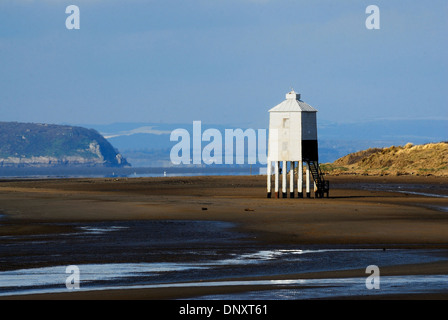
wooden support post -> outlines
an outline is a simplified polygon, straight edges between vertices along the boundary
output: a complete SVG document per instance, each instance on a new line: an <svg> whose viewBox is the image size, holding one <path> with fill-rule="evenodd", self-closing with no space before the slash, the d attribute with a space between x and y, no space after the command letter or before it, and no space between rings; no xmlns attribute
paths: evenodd
<svg viewBox="0 0 448 320"><path fill-rule="evenodd" d="M295 194L294 187L294 171L295 163L296 162L292 161L290 163L290 188L289 186L290 192L290 198L294 198L294 192Z"/></svg>
<svg viewBox="0 0 448 320"><path fill-rule="evenodd" d="M303 198L303 163L302 161L298 161L298 194L298 198Z"/></svg>
<svg viewBox="0 0 448 320"><path fill-rule="evenodd" d="M283 161L282 166L282 197L285 198L287 197L287 193L286 195L287 189L287 162L285 161Z"/></svg>
<svg viewBox="0 0 448 320"><path fill-rule="evenodd" d="M275 165L274 184L275 198L278 198L279 196L279 162L277 161L275 161Z"/></svg>
<svg viewBox="0 0 448 320"><path fill-rule="evenodd" d="M311 194L310 193L310 171L309 164L307 164L306 169L306 194L307 198L310 198Z"/></svg>
<svg viewBox="0 0 448 320"><path fill-rule="evenodd" d="M272 173L272 168L271 161L267 161L267 198L271 198L271 193L272 185L271 187Z"/></svg>

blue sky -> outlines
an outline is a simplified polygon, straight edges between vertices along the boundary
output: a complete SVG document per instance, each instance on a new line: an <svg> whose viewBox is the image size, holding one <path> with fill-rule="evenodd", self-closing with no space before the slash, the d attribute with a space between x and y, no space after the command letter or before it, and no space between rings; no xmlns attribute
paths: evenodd
<svg viewBox="0 0 448 320"><path fill-rule="evenodd" d="M1 0L0 5L0 121L12 121L87 124L106 124L118 122L173 123L191 123L194 119L209 123L262 127L268 126L268 110L282 101L291 87L302 94L302 99L319 110L318 119L322 121L358 122L382 119L448 119L448 4L447 0L417 1L391 0L386 1L340 0L313 1L227 0L152 1L148 0L70 0ZM366 6L376 4L380 10L380 30L368 30L365 26ZM80 9L80 30L67 30L65 7L75 3Z"/></svg>

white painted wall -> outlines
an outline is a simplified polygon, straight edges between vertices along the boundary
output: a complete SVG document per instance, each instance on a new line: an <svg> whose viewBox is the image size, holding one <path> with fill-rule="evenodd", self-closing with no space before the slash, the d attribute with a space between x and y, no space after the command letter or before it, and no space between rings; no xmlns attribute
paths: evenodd
<svg viewBox="0 0 448 320"><path fill-rule="evenodd" d="M301 159L301 137L302 133L301 126L301 112L271 112L270 115L268 149L268 159L271 161L297 161Z"/></svg>
<svg viewBox="0 0 448 320"><path fill-rule="evenodd" d="M297 161L302 160L302 140L317 140L317 133L316 112L271 112L270 115L269 131L268 150L268 159L271 161Z"/></svg>

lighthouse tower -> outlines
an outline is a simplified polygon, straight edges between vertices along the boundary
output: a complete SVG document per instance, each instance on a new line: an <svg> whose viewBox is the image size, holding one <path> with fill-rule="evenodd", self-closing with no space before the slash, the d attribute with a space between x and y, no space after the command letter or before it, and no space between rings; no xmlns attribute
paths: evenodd
<svg viewBox="0 0 448 320"><path fill-rule="evenodd" d="M282 197L287 198L287 183L288 163L289 165L289 187L290 199L295 197L295 168L297 165L297 194L299 198L303 197L303 167L306 163L306 195L310 198L310 192L311 174L314 181L314 193L316 197L323 197L325 192L328 197L329 187L328 181L325 181L319 167L318 160L317 124L316 117L317 110L301 100L301 96L293 90L286 94L286 100L269 110L270 115L269 126L268 152L267 165L267 196L271 198L272 190L272 168L274 171L274 197L279 198L279 176L281 170L282 178Z"/></svg>

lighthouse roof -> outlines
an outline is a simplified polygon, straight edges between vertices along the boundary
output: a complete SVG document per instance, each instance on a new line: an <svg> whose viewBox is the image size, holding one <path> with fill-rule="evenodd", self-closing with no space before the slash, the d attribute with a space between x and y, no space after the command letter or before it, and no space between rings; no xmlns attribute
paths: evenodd
<svg viewBox="0 0 448 320"><path fill-rule="evenodd" d="M317 110L301 100L300 99L300 94L298 94L293 90L286 94L286 100L285 100L268 111L271 112L317 112Z"/></svg>

